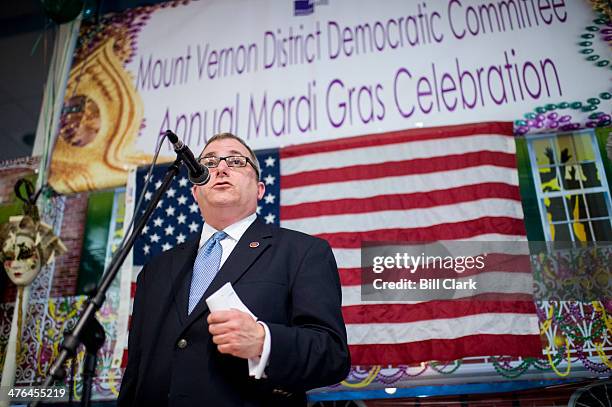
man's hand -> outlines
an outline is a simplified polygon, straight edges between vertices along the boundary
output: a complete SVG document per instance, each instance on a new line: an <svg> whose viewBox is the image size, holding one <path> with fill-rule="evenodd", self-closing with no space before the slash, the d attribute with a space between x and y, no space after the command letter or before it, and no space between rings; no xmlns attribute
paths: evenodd
<svg viewBox="0 0 612 407"><path fill-rule="evenodd" d="M209 326L209 331L213 337L213 341L217 346L219 352L246 359L261 356L265 335L265 330L263 326L255 321L249 314L236 310L212 312L207 319Z"/></svg>

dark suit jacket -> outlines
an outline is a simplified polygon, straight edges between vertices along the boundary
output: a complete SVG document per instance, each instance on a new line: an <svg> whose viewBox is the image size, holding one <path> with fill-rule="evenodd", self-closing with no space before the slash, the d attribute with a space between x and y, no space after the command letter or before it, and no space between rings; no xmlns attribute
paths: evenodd
<svg viewBox="0 0 612 407"><path fill-rule="evenodd" d="M213 407L236 406L305 406L305 390L337 383L347 376L350 364L345 328L341 312L341 289L335 260L327 242L298 232L266 225L257 219L246 231L192 313L187 315L189 289L193 265L198 248L199 236L160 255L151 261L138 276L128 348L128 363L123 379L119 397L119 406L209 406ZM259 319L268 325L271 335L271 351L265 379L256 380L249 377L247 360L220 354L213 343L206 319L209 313L205 299L227 282L231 282L242 301ZM259 242L258 247L251 247L250 242Z"/></svg>

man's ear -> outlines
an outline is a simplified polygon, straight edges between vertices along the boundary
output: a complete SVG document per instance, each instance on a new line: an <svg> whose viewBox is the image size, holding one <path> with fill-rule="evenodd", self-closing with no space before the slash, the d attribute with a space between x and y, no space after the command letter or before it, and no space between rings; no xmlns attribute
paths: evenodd
<svg viewBox="0 0 612 407"><path fill-rule="evenodd" d="M192 195L192 196L197 203L197 196L196 189L196 185L193 185L191 189Z"/></svg>
<svg viewBox="0 0 612 407"><path fill-rule="evenodd" d="M261 181L257 183L258 191L257 199L260 200L262 199L265 193L265 184Z"/></svg>

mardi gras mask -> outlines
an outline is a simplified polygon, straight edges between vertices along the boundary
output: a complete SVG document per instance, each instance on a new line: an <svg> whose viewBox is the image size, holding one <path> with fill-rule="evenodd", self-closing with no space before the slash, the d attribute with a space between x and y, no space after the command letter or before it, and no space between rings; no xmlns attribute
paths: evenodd
<svg viewBox="0 0 612 407"><path fill-rule="evenodd" d="M28 216L18 216L10 218L9 222L0 227L0 243L1 247L0 258L7 273L12 282L19 286L29 285L38 274L42 267L53 259L55 252L62 253L66 251L66 247L53 232L50 226L41 222L35 222Z"/></svg>

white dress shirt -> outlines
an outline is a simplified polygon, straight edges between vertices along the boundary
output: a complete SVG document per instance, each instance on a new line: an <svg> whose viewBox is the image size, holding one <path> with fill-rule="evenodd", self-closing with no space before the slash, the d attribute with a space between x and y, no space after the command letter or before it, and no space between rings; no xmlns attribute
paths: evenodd
<svg viewBox="0 0 612 407"><path fill-rule="evenodd" d="M222 247L222 255L219 267L221 268L233 250L240 239L248 228L256 220L256 213L253 214L227 227L223 230L228 236L220 242ZM265 333L264 343L261 357L248 358L249 375L257 379L265 377L264 370L269 359L271 343L271 337L269 329L267 325L261 321L256 321L264 327ZM199 249L218 231L208 224L204 223L201 234L199 245Z"/></svg>

